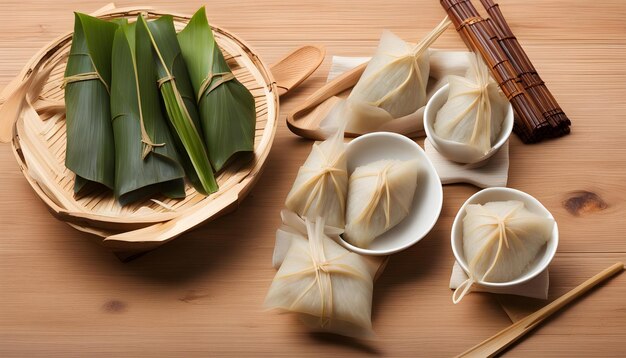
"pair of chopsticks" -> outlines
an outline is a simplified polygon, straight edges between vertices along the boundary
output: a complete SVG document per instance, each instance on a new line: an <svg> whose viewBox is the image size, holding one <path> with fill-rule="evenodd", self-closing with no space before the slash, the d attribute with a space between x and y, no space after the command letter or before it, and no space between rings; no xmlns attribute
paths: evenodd
<svg viewBox="0 0 626 358"><path fill-rule="evenodd" d="M618 262L587 280L578 286L541 309L506 328L495 335L461 354L457 357L493 357L515 342L542 322L554 313L575 299L579 297L600 283L614 275L624 270L624 263Z"/></svg>

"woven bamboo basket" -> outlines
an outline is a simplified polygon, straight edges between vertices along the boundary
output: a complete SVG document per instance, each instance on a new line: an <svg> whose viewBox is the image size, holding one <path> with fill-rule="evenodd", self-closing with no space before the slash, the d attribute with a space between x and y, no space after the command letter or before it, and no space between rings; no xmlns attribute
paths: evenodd
<svg viewBox="0 0 626 358"><path fill-rule="evenodd" d="M82 231L95 235L103 245L119 252L139 252L153 249L201 223L234 210L251 189L260 176L272 144L277 126L278 112L278 92L271 73L254 51L236 36L222 28L213 26L214 35L237 79L249 89L255 98L257 115L253 158L238 158L217 175L219 191L209 196L200 195L190 185L186 186L186 199L176 200L158 197L122 207L116 202L111 191L93 192L81 197L75 197L73 192L74 176L64 165L66 144L64 100L64 91L60 88L72 39L72 33L66 34L53 41L33 57L14 81L7 86L3 93L21 93L21 98L12 100L20 102L14 118L0 118L4 131L10 133L4 140L10 140L15 156L24 175L34 190L55 217ZM166 14L146 7L118 8L111 4L91 14L104 19L125 17L134 18L141 13L149 19ZM189 20L190 16L173 14L177 30L181 30Z"/></svg>

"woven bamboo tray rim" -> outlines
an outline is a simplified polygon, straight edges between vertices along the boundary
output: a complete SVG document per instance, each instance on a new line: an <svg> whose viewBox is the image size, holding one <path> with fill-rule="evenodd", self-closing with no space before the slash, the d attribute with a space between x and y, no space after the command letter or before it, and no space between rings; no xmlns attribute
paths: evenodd
<svg viewBox="0 0 626 358"><path fill-rule="evenodd" d="M216 176L221 188L218 192L206 197L198 193L190 186L186 186L187 198L180 200L157 197L158 202L148 200L123 207L116 203L111 192L96 193L80 198L74 198L72 189L74 176L64 165L65 151L65 122L64 113L37 113L32 109L26 109L15 124L12 147L21 170L31 186L53 215L78 229L99 236L107 236L121 234L171 220L200 210L217 215L234 208L258 179L270 150L277 126L278 108L278 93L271 73L249 46L236 36L221 27L212 25L215 37L235 75L252 93L256 100L257 118L253 158L238 158ZM39 95L32 101L32 107L36 109L48 103L58 103L63 101L63 91L60 87L72 38L71 31L52 41L31 59L16 79L8 86L17 86L34 73L51 64L55 64ZM141 13L149 19L172 14L177 30L181 30L191 16L155 10L148 7L116 8L109 5L93 14L100 18L107 19L126 17L133 18ZM48 170L41 173L32 173L36 165Z"/></svg>

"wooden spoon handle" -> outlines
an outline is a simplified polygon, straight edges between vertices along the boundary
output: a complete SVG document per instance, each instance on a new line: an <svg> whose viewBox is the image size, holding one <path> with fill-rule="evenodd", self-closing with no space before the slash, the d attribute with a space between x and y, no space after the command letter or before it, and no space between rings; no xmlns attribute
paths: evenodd
<svg viewBox="0 0 626 358"><path fill-rule="evenodd" d="M458 357L492 357L502 351L516 341L554 313L572 301L585 293L600 283L614 275L624 270L624 263L618 262L584 282L578 286L541 309L530 315L522 319L488 339L459 355Z"/></svg>
<svg viewBox="0 0 626 358"><path fill-rule="evenodd" d="M291 113L288 116L288 120L293 121L294 117L298 116L302 112L306 111L318 105L331 97L339 94L355 85L363 73L368 63L366 62L341 75L332 81L326 84L311 95L299 106Z"/></svg>

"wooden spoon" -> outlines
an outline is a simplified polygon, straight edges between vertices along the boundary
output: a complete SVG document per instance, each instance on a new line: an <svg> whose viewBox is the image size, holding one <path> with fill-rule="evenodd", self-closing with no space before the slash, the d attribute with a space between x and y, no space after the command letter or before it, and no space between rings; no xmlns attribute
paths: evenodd
<svg viewBox="0 0 626 358"><path fill-rule="evenodd" d="M338 100L336 96L351 88L356 84L366 68L367 62L345 73L325 85L316 91L291 113L287 117L287 126L293 133L302 137L318 140L325 139L325 135L320 129L320 123L326 116L333 106ZM346 133L346 136L352 137L356 136L356 134Z"/></svg>
<svg viewBox="0 0 626 358"><path fill-rule="evenodd" d="M307 78L320 66L324 59L325 55L325 49L323 46L307 45L299 48L286 55L277 62L271 65L270 68L276 82L279 96L283 95L299 85L303 81Z"/></svg>
<svg viewBox="0 0 626 358"><path fill-rule="evenodd" d="M585 293L600 283L614 275L624 270L624 263L618 262L589 279L543 308L528 316L520 320L488 339L459 355L458 357L492 357L501 352L537 326L547 318L572 301Z"/></svg>

